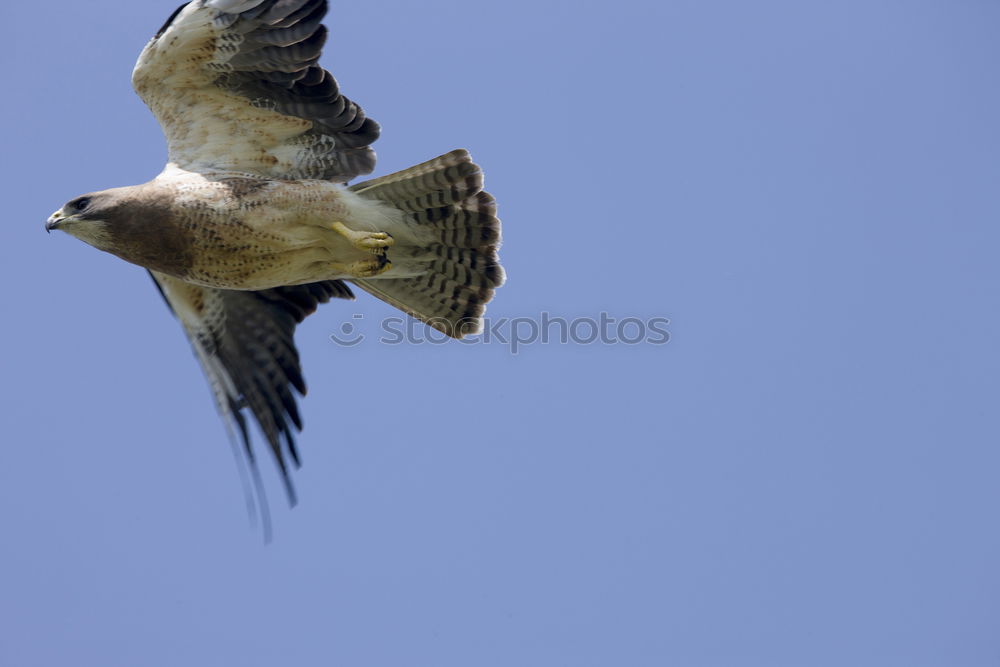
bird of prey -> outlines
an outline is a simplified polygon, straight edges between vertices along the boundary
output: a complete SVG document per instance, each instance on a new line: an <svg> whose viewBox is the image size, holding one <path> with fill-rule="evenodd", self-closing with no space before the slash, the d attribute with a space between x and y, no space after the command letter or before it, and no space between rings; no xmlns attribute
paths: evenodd
<svg viewBox="0 0 1000 667"><path fill-rule="evenodd" d="M72 199L47 220L46 230L59 230L148 270L189 337L230 434L238 433L257 487L262 492L248 432L247 411L256 420L276 460L292 504L296 502L287 463L300 463L292 430L303 428L293 391L306 393L293 334L296 325L330 298L354 299L348 282L455 338L479 331L485 307L505 278L496 253L502 237L493 197L483 191L483 174L465 150L456 150L400 172L347 186L350 180L373 171L379 126L341 92L333 76L317 63L328 32L322 23L328 0L192 0L176 10L141 52L132 76L133 87L160 122L168 145L168 165L148 183L93 192Z"/></svg>

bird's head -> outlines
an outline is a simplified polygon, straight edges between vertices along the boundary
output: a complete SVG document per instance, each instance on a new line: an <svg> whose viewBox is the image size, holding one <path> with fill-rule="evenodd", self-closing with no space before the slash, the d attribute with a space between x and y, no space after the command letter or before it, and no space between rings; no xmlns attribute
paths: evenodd
<svg viewBox="0 0 1000 667"><path fill-rule="evenodd" d="M182 275L190 262L190 238L172 217L170 191L149 184L108 189L79 196L71 200L48 218L44 228L50 232L55 229L63 231L98 249L144 267L177 276Z"/></svg>
<svg viewBox="0 0 1000 667"><path fill-rule="evenodd" d="M107 192L96 192L77 197L71 200L49 217L45 225L46 231L50 232L56 229L63 231L93 246L103 250L108 248L111 232L109 228L109 206L112 202Z"/></svg>

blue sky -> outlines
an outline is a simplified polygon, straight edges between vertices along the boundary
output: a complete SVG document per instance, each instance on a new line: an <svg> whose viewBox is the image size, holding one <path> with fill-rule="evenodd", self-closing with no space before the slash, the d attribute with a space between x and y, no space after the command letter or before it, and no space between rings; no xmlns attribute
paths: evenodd
<svg viewBox="0 0 1000 667"><path fill-rule="evenodd" d="M50 212L81 192L151 179L166 158L161 133L128 82L135 56L175 4L55 0L43 10L18 2L5 13L4 177L7 217L0 261L6 304L0 394L5 426L1 455L0 663L12 665L351 665L468 666L995 665L1000 658L1000 500L998 195L1000 173L999 4L979 1L703 2L334 3L324 64L383 127L377 176L462 146L472 150L500 204L508 281L488 311L495 318L669 318L669 344L532 344L513 354L504 344L378 344L377 322L396 313L372 298L323 306L296 335L308 383L297 507L289 511L269 460L263 467L276 527L270 546L250 525L226 438L189 345L142 270L41 226ZM329 340L346 321L369 337L351 348Z"/></svg>

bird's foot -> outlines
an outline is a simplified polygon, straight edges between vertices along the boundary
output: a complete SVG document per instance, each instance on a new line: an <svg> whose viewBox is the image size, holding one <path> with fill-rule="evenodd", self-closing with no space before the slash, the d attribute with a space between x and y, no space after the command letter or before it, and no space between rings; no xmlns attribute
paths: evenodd
<svg viewBox="0 0 1000 667"><path fill-rule="evenodd" d="M389 247L393 245L394 241L391 235L381 232L356 231L349 228L343 223L338 221L331 224L331 229L337 232L349 240L350 243L357 249L379 255L384 255Z"/></svg>
<svg viewBox="0 0 1000 667"><path fill-rule="evenodd" d="M366 259L346 264L338 264L334 265L334 269L337 274L348 276L352 278L369 278L377 276L388 271L392 266L391 262L383 255L379 255L370 259Z"/></svg>

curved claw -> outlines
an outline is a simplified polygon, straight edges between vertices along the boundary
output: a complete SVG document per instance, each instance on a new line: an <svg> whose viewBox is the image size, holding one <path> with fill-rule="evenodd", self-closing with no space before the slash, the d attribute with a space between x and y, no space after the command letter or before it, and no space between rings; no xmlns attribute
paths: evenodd
<svg viewBox="0 0 1000 667"><path fill-rule="evenodd" d="M331 229L342 235L357 249L379 255L384 255L389 247L393 245L394 241L390 234L383 232L378 232L358 231L350 229L343 223L338 221L331 224Z"/></svg>

